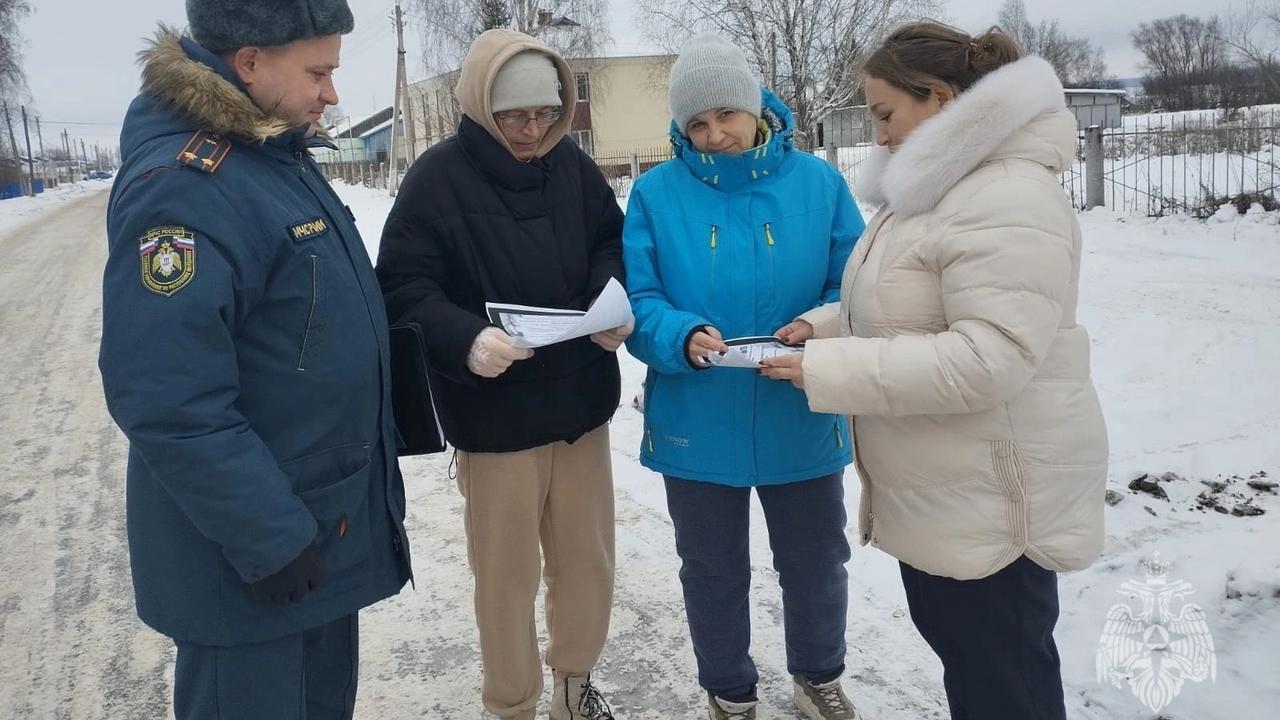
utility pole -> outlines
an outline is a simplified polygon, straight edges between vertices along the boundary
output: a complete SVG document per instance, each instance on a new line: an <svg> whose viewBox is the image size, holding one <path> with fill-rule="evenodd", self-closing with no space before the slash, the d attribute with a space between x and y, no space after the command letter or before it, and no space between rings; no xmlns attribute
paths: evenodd
<svg viewBox="0 0 1280 720"><path fill-rule="evenodd" d="M29 174L29 180L32 196L36 195L36 188L33 155L31 151L30 137L28 121L25 105L21 108L25 141L27 152L27 162Z"/></svg>
<svg viewBox="0 0 1280 720"><path fill-rule="evenodd" d="M42 160L42 173L47 179L49 172L49 159L45 151L42 134L40 118L36 117L37 135L39 142L39 147Z"/></svg>
<svg viewBox="0 0 1280 720"><path fill-rule="evenodd" d="M398 73L404 106L404 120L409 147L408 164L416 159L416 131L413 114L412 99L409 89L406 66L406 54L404 43L403 31L404 27L402 20L398 25L397 31L398 41ZM399 15L399 7L396 7Z"/></svg>
<svg viewBox="0 0 1280 720"><path fill-rule="evenodd" d="M408 165L416 156L416 142L411 103L408 92L403 31L404 27L402 8L399 0L397 0L394 19L397 36L397 54L396 83L393 104L390 156L392 168L391 178L389 182L389 193L392 197L397 194L400 176L400 159L402 152ZM402 121L404 125L404 133L400 132ZM407 150L404 144L407 135Z"/></svg>
<svg viewBox="0 0 1280 720"><path fill-rule="evenodd" d="M86 145L83 139L80 139L81 151L81 156L83 164L84 170L88 170L88 161Z"/></svg>
<svg viewBox="0 0 1280 720"><path fill-rule="evenodd" d="M73 159L70 142L69 134L64 127L62 137L64 146L65 158L72 183L78 183L79 179L78 173L71 170Z"/></svg>
<svg viewBox="0 0 1280 720"><path fill-rule="evenodd" d="M20 155L13 129L12 121L6 101L2 104L9 135L13 156L16 162L20 162Z"/></svg>

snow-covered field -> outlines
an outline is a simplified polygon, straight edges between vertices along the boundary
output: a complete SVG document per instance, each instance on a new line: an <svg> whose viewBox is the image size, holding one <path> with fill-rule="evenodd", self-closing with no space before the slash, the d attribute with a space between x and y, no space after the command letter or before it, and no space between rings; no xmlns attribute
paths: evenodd
<svg viewBox="0 0 1280 720"><path fill-rule="evenodd" d="M1247 486L1280 474L1280 217L1273 213L1198 222L1180 216L1148 221L1097 210L1081 217L1088 248L1082 279L1081 320L1093 331L1095 376L1109 424L1112 450L1111 488L1123 499L1107 510L1109 529L1105 555L1088 571L1062 576L1059 638L1070 718L1137 720L1156 716L1128 689L1100 684L1095 660L1109 609L1129 599L1120 589L1127 580L1153 586L1138 564L1154 553L1173 566L1166 581L1185 580L1195 592L1171 604L1194 603L1203 608L1216 653L1215 681L1186 682L1162 716L1188 720L1270 717L1280 702L1280 505L1275 492ZM479 677L458 496L446 475L447 457L408 460L410 535L417 541L418 589L366 612L361 718L394 717L471 718L479 714ZM612 636L597 677L622 719L693 717L699 705L692 654L685 632L675 556L660 479L636 462L643 419L628 403L642 382L644 367L623 353L624 398L611 427L619 508L617 601ZM850 563L849 659L846 685L867 718L946 718L938 664L910 624L894 561L876 550L861 548ZM763 676L761 718L789 718L779 598L758 507L753 532L755 654ZM384 192L340 185L339 191L354 210L372 257L391 200ZM1168 499L1128 490L1131 479L1149 472ZM847 484L851 517L856 509L858 486L851 469ZM1170 644L1165 663L1185 652L1186 642ZM1263 510L1261 517L1235 516L1236 507ZM1196 502L1201 493L1222 512ZM1204 482L1224 483L1217 492Z"/></svg>
<svg viewBox="0 0 1280 720"><path fill-rule="evenodd" d="M1280 105L1241 109L1240 117L1225 121L1220 111L1208 110L1123 116L1121 129L1104 131L1104 201L1107 208L1125 213L1152 216L1187 213L1204 216L1214 213L1205 200L1210 192L1218 199L1260 192L1274 196L1280 179ZM1077 207L1083 207L1086 199L1086 171L1082 138L1075 162L1062 180ZM839 166L852 182L871 151L870 144L838 149Z"/></svg>
<svg viewBox="0 0 1280 720"><path fill-rule="evenodd" d="M1167 129L1201 126L1211 126L1219 122L1223 116L1223 111L1214 109L1171 112L1161 112L1125 115L1122 120L1123 128L1127 131L1135 131ZM1280 105L1261 105L1247 108L1242 108L1239 112L1242 117L1259 117L1274 126L1273 119L1280 119Z"/></svg>

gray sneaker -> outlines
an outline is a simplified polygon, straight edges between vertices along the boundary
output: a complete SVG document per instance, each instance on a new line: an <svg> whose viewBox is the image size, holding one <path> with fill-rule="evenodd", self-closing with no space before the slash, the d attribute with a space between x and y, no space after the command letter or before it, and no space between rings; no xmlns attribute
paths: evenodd
<svg viewBox="0 0 1280 720"><path fill-rule="evenodd" d="M549 716L551 720L615 720L608 705L599 691L591 682L589 674L579 675L553 671L555 685Z"/></svg>
<svg viewBox="0 0 1280 720"><path fill-rule="evenodd" d="M823 684L813 684L801 676L793 676L794 692L793 700L795 705L802 715L810 720L862 720L862 717L842 689L839 678Z"/></svg>
<svg viewBox="0 0 1280 720"><path fill-rule="evenodd" d="M755 701L743 703L733 703L718 697L708 691L708 701L709 705L708 716L709 720L756 720L756 707L758 703Z"/></svg>

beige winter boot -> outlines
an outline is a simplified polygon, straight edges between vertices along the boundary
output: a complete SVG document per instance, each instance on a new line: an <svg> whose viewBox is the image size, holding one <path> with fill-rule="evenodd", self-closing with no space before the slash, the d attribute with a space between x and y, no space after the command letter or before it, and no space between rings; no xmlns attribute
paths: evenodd
<svg viewBox="0 0 1280 720"><path fill-rule="evenodd" d="M610 708L597 688L591 683L590 674L579 675L553 671L554 687L552 703L549 715L550 720L615 720Z"/></svg>
<svg viewBox="0 0 1280 720"><path fill-rule="evenodd" d="M823 684L813 684L801 676L793 676L794 688L793 700L796 707L808 720L862 720L862 717L842 689L839 678Z"/></svg>

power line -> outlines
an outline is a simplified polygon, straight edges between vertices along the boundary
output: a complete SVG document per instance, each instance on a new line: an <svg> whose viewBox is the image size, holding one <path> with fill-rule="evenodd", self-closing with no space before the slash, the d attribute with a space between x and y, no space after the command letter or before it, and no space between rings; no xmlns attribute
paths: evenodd
<svg viewBox="0 0 1280 720"><path fill-rule="evenodd" d="M44 120L45 123L56 125L72 125L95 126L121 127L123 123L117 122L113 123L109 122L75 121Z"/></svg>
<svg viewBox="0 0 1280 720"><path fill-rule="evenodd" d="M384 38L394 29L394 25L390 26L383 22L379 21L364 25L360 29L348 36L344 42L344 50L357 54L368 48L376 41ZM391 2L378 15L379 19L394 11L395 3Z"/></svg>
<svg viewBox="0 0 1280 720"><path fill-rule="evenodd" d="M377 46L378 41L389 39L389 36L394 34L393 28L389 27L381 27L380 29L353 44L352 46L343 48L344 54L360 55L365 51L373 47Z"/></svg>

